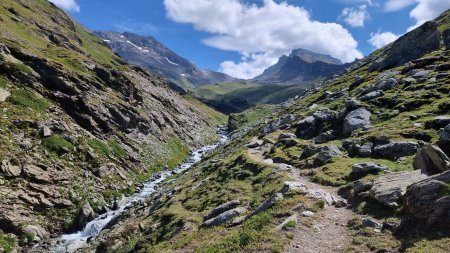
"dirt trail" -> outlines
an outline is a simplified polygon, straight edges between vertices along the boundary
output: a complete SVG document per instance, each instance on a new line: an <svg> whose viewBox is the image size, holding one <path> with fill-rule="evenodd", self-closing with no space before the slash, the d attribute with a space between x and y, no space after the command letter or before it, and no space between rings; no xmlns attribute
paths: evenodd
<svg viewBox="0 0 450 253"><path fill-rule="evenodd" d="M345 208L337 208L333 206L326 206L323 212L318 213L312 226L308 227L299 222L294 231L294 236L290 243L284 250L285 253L314 253L343 252L345 246L351 242L352 237L346 223L355 215L349 207ZM263 153L271 147L269 146L257 147L259 148L248 149L248 156L255 161L275 165L281 170L287 170L293 181L300 182L304 184L309 189L323 189L332 195L337 196L337 188L322 185L314 183L299 175L299 169L283 163L275 163L271 160L264 157Z"/></svg>

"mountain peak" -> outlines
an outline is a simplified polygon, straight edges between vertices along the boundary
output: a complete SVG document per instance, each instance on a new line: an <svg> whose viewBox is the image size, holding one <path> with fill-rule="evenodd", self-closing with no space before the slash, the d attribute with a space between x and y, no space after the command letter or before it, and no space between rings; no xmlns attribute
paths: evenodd
<svg viewBox="0 0 450 253"><path fill-rule="evenodd" d="M296 56L309 63L320 62L337 65L342 65L342 64L341 60L335 58L329 55L321 54L317 53L304 49L299 48L294 50L290 53L289 57L293 57Z"/></svg>

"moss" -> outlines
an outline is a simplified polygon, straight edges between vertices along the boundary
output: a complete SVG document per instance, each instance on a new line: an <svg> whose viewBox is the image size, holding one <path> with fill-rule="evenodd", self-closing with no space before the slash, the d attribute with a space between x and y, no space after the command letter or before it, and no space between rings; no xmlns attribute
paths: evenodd
<svg viewBox="0 0 450 253"><path fill-rule="evenodd" d="M445 183L441 185L439 192L439 196L443 197L445 196L449 196L450 194L450 183Z"/></svg>
<svg viewBox="0 0 450 253"><path fill-rule="evenodd" d="M18 62L7 62L9 69L13 75L30 74L32 73L32 69L28 66L22 63Z"/></svg>
<svg viewBox="0 0 450 253"><path fill-rule="evenodd" d="M34 93L30 91L22 89L18 89L11 92L11 96L9 97L8 97L7 101L15 105L30 108L34 110L39 112L43 112L44 111L50 107L50 103L48 102L44 99L39 97Z"/></svg>
<svg viewBox="0 0 450 253"><path fill-rule="evenodd" d="M0 231L0 251L3 250L7 253L12 252L15 247L16 243L16 239L12 236L4 234Z"/></svg>
<svg viewBox="0 0 450 253"><path fill-rule="evenodd" d="M126 154L126 153L122 146L114 140L112 139L111 138L108 142L108 144L110 148L113 155L120 159L125 158Z"/></svg>
<svg viewBox="0 0 450 253"><path fill-rule="evenodd" d="M62 149L72 150L73 149L73 145L61 136L57 134L53 134L52 136L45 138L42 140L42 144L44 148L51 152L58 153L60 153Z"/></svg>
<svg viewBox="0 0 450 253"><path fill-rule="evenodd" d="M289 230L293 228L295 228L296 224L296 222L294 221L290 221L288 222L282 226L282 229L285 230Z"/></svg>
<svg viewBox="0 0 450 253"><path fill-rule="evenodd" d="M108 145L104 142L96 138L89 138L87 141L88 145L98 154L106 157L110 157L112 154L112 153Z"/></svg>

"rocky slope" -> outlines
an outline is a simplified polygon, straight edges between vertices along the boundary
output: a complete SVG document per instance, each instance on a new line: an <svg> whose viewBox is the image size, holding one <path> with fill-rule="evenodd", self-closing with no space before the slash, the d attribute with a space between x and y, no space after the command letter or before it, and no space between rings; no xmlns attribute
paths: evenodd
<svg viewBox="0 0 450 253"><path fill-rule="evenodd" d="M233 121L232 125L237 129L231 135L234 139L185 173L166 181L159 192L148 198L146 202L131 208L117 224L91 240L90 245L83 251L113 252L450 252L450 236L448 228L450 224L449 158L450 114L449 98L450 86L450 10L434 21L427 23L352 66L347 73L338 76L322 89L308 92L305 96L273 110L260 114L254 110Z"/></svg>
<svg viewBox="0 0 450 253"><path fill-rule="evenodd" d="M173 167L185 158L191 149L216 140L215 128L221 117L192 98L186 99L169 89L166 81L128 64L115 55L104 42L72 20L68 15L46 0L5 0L0 2L0 117L0 204L0 252L28 247L32 243L66 231L72 231L83 227L85 223L109 208L114 208L113 200L132 193L140 188L142 182L150 177L153 172L165 167ZM219 116L213 120L210 115Z"/></svg>
<svg viewBox="0 0 450 253"><path fill-rule="evenodd" d="M350 64L344 64L339 60L327 55L319 54L303 49L298 49L292 51L288 56L283 55L276 64L265 70L263 74L253 79L252 82L260 83L279 84L298 84L307 83L322 78L326 77L334 73L338 73L348 67Z"/></svg>
<svg viewBox="0 0 450 253"><path fill-rule="evenodd" d="M127 61L165 78L169 79L185 89L191 87L195 87L207 84L211 84L236 81L238 80L225 74L198 68L196 65L181 57L152 37L144 37L128 32L122 33L107 31L98 31L94 33L101 38L118 54Z"/></svg>

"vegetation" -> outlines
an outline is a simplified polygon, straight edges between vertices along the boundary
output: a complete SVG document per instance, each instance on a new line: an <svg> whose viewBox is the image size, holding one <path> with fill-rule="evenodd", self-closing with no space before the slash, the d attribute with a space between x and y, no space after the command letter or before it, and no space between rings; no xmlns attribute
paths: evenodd
<svg viewBox="0 0 450 253"><path fill-rule="evenodd" d="M13 251L15 247L16 243L16 239L14 237L5 234L0 231L0 251L8 253Z"/></svg>
<svg viewBox="0 0 450 253"><path fill-rule="evenodd" d="M10 97L8 97L7 101L13 104L24 107L33 109L34 110L38 112L42 112L49 108L50 104L49 102L48 102L44 99L39 97L34 93L30 91L22 89L16 89L18 90L13 90Z"/></svg>
<svg viewBox="0 0 450 253"><path fill-rule="evenodd" d="M43 147L47 149L48 151L56 153L60 153L64 149L68 151L69 151L73 149L73 145L62 137L63 136L56 134L54 134L51 136L43 139L42 142Z"/></svg>

